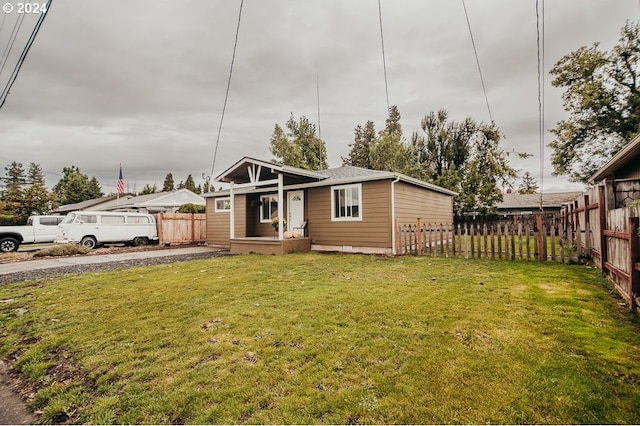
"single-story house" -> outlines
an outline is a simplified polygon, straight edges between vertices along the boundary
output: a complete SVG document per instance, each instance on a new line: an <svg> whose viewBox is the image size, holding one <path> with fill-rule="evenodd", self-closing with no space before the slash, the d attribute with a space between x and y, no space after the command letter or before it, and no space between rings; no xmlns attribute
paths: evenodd
<svg viewBox="0 0 640 426"><path fill-rule="evenodd" d="M534 215L540 213L559 213L563 205L574 201L584 193L580 191L572 191L574 192L539 193L529 194L509 193L503 194L503 200L496 206L499 216L504 217L527 215Z"/></svg>
<svg viewBox="0 0 640 426"><path fill-rule="evenodd" d="M604 185L608 208L616 208L625 207L633 204L634 200L640 199L640 133L614 156L589 179L595 185Z"/></svg>
<svg viewBox="0 0 640 426"><path fill-rule="evenodd" d="M83 210L98 211L125 211L156 214L161 212L165 213L175 213L181 205L189 203L205 206L205 199L201 196L187 189L178 189L178 190L135 196L128 194L122 194L118 197L115 195L68 205L62 206L54 212L65 214L71 211Z"/></svg>
<svg viewBox="0 0 640 426"><path fill-rule="evenodd" d="M127 200L136 196L132 194L120 194L120 196L115 195L111 195L94 199L87 200L77 203L63 205L52 211L52 213L64 215L73 211L88 210L101 211L102 207L110 205L118 199L121 201Z"/></svg>
<svg viewBox="0 0 640 426"><path fill-rule="evenodd" d="M131 211L154 214L157 213L174 213L184 204L188 203L205 206L205 199L201 196L187 189L184 188L173 191L162 192L137 196L129 199L124 200L120 199L119 202L104 207L104 210L111 211Z"/></svg>
<svg viewBox="0 0 640 426"><path fill-rule="evenodd" d="M390 254L395 252L396 224L415 224L419 217L424 222L453 223L453 192L435 185L397 173L371 170L349 166L323 170L312 171L245 157L216 177L216 181L229 183L229 190L204 194L207 201L207 244L229 246L232 252L254 252L276 254L307 250L356 252ZM285 238L285 234L297 236L296 230L302 238Z"/></svg>

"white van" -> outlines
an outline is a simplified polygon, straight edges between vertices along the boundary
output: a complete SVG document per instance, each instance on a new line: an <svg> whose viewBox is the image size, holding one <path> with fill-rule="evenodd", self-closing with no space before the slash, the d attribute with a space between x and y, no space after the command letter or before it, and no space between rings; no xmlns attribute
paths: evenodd
<svg viewBox="0 0 640 426"><path fill-rule="evenodd" d="M105 243L129 243L135 245L143 245L158 240L157 228L155 218L149 214L122 212L76 211L68 214L58 226L58 234L54 243L78 243L86 247L94 248Z"/></svg>

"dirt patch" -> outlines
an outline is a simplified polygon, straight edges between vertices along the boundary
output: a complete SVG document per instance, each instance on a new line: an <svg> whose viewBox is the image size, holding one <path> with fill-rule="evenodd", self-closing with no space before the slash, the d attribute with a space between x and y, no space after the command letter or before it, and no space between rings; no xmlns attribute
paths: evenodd
<svg viewBox="0 0 640 426"><path fill-rule="evenodd" d="M8 366L0 359L0 401L3 401L0 405L0 424L35 424L37 421L37 416L30 412L24 400L19 397L19 380L10 374Z"/></svg>

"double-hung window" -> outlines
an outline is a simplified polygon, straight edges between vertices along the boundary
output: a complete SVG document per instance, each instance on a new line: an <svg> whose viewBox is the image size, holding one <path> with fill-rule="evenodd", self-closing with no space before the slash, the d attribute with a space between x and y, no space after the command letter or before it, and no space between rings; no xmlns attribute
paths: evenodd
<svg viewBox="0 0 640 426"><path fill-rule="evenodd" d="M221 198L215 199L215 212L229 212L231 208L230 197L226 197L228 198Z"/></svg>
<svg viewBox="0 0 640 426"><path fill-rule="evenodd" d="M261 204L260 209L260 223L270 223L273 218L277 217L278 211L278 197L274 195L266 195L260 197Z"/></svg>
<svg viewBox="0 0 640 426"><path fill-rule="evenodd" d="M351 185L332 186L331 191L332 217L332 221L358 221L362 220L362 184L353 184Z"/></svg>

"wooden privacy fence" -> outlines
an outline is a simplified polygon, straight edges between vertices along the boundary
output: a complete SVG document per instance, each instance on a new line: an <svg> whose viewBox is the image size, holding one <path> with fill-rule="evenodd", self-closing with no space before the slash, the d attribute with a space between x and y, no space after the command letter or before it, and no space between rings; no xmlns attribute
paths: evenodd
<svg viewBox="0 0 640 426"><path fill-rule="evenodd" d="M160 245L173 244L187 244L204 242L206 239L206 214L182 213L159 213L157 218L158 236Z"/></svg>
<svg viewBox="0 0 640 426"><path fill-rule="evenodd" d="M502 259L507 260L533 260L567 262L577 261L578 255L575 242L577 235L569 228L564 228L558 216L545 217L539 215L535 217L500 222L444 224L438 223L422 223L421 219L417 219L416 224L396 225L396 254L435 255L449 257Z"/></svg>
<svg viewBox="0 0 640 426"><path fill-rule="evenodd" d="M582 197L564 207L561 213L561 217L580 234L585 235L578 246L579 250L588 254L594 259L596 263L614 285L616 289L629 304L631 308L635 310L640 302L640 255L638 229L638 223L640 215L640 207L631 206L622 208L610 209L606 206L616 205L606 199L604 185L589 189Z"/></svg>

